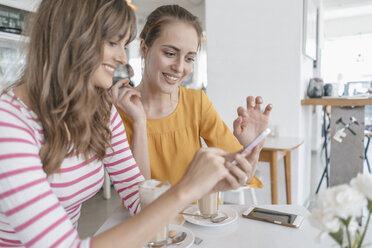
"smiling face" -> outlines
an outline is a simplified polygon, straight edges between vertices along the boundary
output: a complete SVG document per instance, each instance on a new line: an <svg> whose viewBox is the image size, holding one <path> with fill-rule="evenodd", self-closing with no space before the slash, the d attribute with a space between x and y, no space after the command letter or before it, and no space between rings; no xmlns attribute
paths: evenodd
<svg viewBox="0 0 372 248"><path fill-rule="evenodd" d="M146 46L142 40L141 47L142 54L145 59L145 65L143 77L143 82L148 83L153 90L169 94L175 91L184 78L192 71L197 54L198 46L198 36L194 27L183 22L174 22L165 25L162 29L160 36L156 39L150 47Z"/></svg>
<svg viewBox="0 0 372 248"><path fill-rule="evenodd" d="M128 37L124 37L121 41L118 37L114 37L104 43L103 48L103 54L102 58L103 58L101 63L93 74L92 78L92 82L94 86L107 89L111 87L113 80L114 72L118 65L127 63L126 46L128 41Z"/></svg>

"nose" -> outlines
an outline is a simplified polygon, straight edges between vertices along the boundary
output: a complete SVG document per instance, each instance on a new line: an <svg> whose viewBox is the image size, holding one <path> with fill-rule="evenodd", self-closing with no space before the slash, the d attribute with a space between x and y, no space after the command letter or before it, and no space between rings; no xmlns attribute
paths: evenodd
<svg viewBox="0 0 372 248"><path fill-rule="evenodd" d="M179 58L175 60L171 67L174 72L181 73L183 71L184 63L183 59L181 58Z"/></svg>
<svg viewBox="0 0 372 248"><path fill-rule="evenodd" d="M118 50L115 55L115 60L120 64L127 64L128 59L127 58L126 50L123 48L118 48Z"/></svg>

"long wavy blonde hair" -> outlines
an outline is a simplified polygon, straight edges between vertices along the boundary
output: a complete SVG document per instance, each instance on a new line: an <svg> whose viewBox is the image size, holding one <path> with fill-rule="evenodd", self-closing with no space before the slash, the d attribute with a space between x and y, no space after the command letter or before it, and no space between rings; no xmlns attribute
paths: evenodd
<svg viewBox="0 0 372 248"><path fill-rule="evenodd" d="M91 154L96 154L101 161L106 153L106 149L110 146L111 132L109 128L110 114L112 105L107 90L95 87L91 82L92 75L102 62L103 50L103 43L119 35L120 40L129 33L130 41L134 39L136 31L135 16L132 9L128 6L125 0L43 0L33 18L29 33L30 37L26 65L23 74L16 84L18 85L25 84L31 106L29 106L38 116L42 124L45 141L40 151L40 155L44 171L48 174L58 172L64 157L74 154L83 155L87 160Z"/></svg>

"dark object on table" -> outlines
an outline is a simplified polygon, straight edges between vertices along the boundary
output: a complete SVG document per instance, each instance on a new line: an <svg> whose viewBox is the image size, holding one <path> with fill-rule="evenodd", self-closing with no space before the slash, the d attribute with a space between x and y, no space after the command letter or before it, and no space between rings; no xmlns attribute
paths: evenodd
<svg viewBox="0 0 372 248"><path fill-rule="evenodd" d="M333 85L329 83L328 83L324 85L324 96L332 96Z"/></svg>
<svg viewBox="0 0 372 248"><path fill-rule="evenodd" d="M321 98L324 94L324 90L323 86L324 84L322 79L320 78L311 78L307 90L307 96L311 98Z"/></svg>

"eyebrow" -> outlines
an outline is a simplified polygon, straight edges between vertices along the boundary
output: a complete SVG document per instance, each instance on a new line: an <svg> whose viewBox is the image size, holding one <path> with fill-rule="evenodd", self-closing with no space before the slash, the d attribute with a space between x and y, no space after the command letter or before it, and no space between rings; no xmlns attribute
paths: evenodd
<svg viewBox="0 0 372 248"><path fill-rule="evenodd" d="M163 45L163 47L167 47L173 49L178 52L180 51L180 49L172 45ZM188 52L188 54L191 54L196 55L197 53L198 52L194 52L190 51L192 52Z"/></svg>

